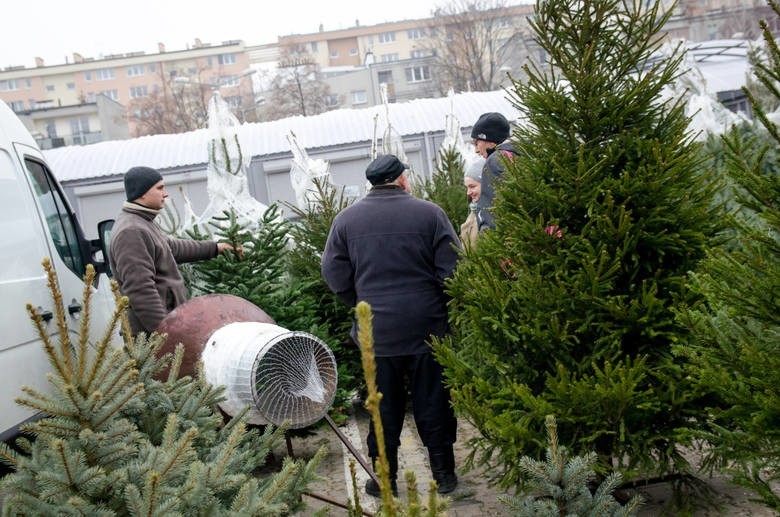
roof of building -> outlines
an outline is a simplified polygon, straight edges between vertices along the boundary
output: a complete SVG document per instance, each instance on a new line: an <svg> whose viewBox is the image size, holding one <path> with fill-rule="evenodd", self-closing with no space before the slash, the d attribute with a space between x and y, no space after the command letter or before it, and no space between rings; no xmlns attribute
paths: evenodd
<svg viewBox="0 0 780 517"><path fill-rule="evenodd" d="M308 150L346 144L371 141L376 131L382 132L387 125L385 121L388 115L394 131L403 136L444 131L447 116L453 112L463 127L468 127L483 113L489 111L501 112L511 120L518 116L518 112L509 101L504 90L489 92L472 92L456 94L450 98L419 99L362 109L342 109L307 117L299 116L266 122L243 124L238 131L246 156L268 156L291 151L287 136L293 131L299 143ZM132 166L143 165L163 170L190 165L207 163L208 159L207 146L211 136L207 128L185 133L147 136L132 139L101 142L85 146L68 146L44 151L45 157L60 182L111 176L122 174Z"/></svg>
<svg viewBox="0 0 780 517"><path fill-rule="evenodd" d="M471 92L456 94L452 97L420 99L358 109L342 109L307 117L299 116L267 122L243 124L239 131L239 140L248 156L266 156L289 152L291 147L286 137L293 131L300 145L309 150L360 142L370 142L375 132L384 130L388 115L395 131L402 136L444 131L447 116L453 112L463 128L467 128L484 112L497 111L512 119L518 118L518 110L512 105L505 90L489 92ZM182 134L147 136L133 139L102 142L84 146L68 146L45 151L46 157L59 181L70 181L119 175L134 165L144 165L164 170L191 165L204 164L208 161L207 150L210 134L207 128ZM709 92L735 91L745 85L750 68L746 58L748 43L742 40L719 40L706 43L691 45L692 60L701 72Z"/></svg>

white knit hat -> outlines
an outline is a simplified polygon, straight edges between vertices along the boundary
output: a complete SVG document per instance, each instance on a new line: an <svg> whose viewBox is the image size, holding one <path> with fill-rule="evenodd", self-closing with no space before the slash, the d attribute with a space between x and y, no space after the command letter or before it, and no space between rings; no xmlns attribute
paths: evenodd
<svg viewBox="0 0 780 517"><path fill-rule="evenodd" d="M482 173L486 160L480 156L476 156L473 160L466 165L465 170L464 176L475 180L481 182Z"/></svg>

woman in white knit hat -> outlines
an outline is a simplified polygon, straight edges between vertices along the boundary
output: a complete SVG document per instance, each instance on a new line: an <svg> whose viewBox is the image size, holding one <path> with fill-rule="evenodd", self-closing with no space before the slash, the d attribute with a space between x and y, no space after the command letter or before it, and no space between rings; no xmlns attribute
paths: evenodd
<svg viewBox="0 0 780 517"><path fill-rule="evenodd" d="M469 206L469 214L465 222L461 225L460 234L461 240L465 246L475 246L479 231L479 224L477 216L478 208L477 202L480 198L481 188L482 173L486 160L481 157L477 157L466 166L464 177L464 185L466 188L466 193L470 201Z"/></svg>

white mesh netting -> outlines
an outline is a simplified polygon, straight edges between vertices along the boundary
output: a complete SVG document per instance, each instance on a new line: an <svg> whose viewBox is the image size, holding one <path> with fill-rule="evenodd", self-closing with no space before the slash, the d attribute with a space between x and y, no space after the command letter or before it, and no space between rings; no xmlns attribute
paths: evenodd
<svg viewBox="0 0 780 517"><path fill-rule="evenodd" d="M315 191L314 178L330 179L329 162L319 159L311 159L306 151L299 145L296 135L291 131L287 138L290 143L291 151L293 155L292 166L290 173L290 181L296 197L296 203L299 209L304 210L310 208L310 205L315 202L317 197Z"/></svg>
<svg viewBox="0 0 780 517"><path fill-rule="evenodd" d="M250 148L240 141L239 122L219 93L215 92L209 103L208 120L209 143L208 148L207 189L209 202L203 213L196 215L192 210L182 230L187 230L198 226L207 233L211 231L207 223L214 217L223 215L226 210L233 211L236 215L239 223L254 228L268 207L254 198L250 193L247 175L247 168L252 156L245 155L245 149ZM185 203L190 202L185 195Z"/></svg>
<svg viewBox="0 0 780 517"><path fill-rule="evenodd" d="M291 428L305 427L323 418L334 400L337 383L337 367L334 356L326 344L314 336L303 332L292 332L273 324L250 322L231 323L213 333L205 347L202 356L207 382L226 387L226 400L219 406L230 415L234 415L249 404L250 408L249 419L251 423L279 425L288 420Z"/></svg>

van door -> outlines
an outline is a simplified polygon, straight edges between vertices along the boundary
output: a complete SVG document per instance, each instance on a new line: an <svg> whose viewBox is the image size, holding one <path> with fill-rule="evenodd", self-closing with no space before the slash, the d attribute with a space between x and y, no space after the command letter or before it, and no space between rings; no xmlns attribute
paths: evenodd
<svg viewBox="0 0 780 517"><path fill-rule="evenodd" d="M24 163L28 181L36 199L41 217L44 223L52 262L57 273L66 313L68 326L74 334L78 333L82 314L83 280L87 264L94 262L92 246L85 238L81 227L62 190L37 149L16 143L17 150ZM94 339L102 337L113 313L115 305L108 278L104 273L97 277L96 288L93 292L90 310L90 336ZM114 336L114 345L119 344L118 332Z"/></svg>
<svg viewBox="0 0 780 517"><path fill-rule="evenodd" d="M42 312L47 333L52 334L56 332L56 323L53 319L54 309L41 262L43 258L49 256L46 234L26 181L15 157L10 155L6 149L0 148L0 265L0 330L0 363L3 371L0 377L0 391L4 399L0 413L0 434L4 439L6 432L33 415L32 412L13 403L13 398L20 394L21 385L28 385L40 390L47 388L45 373L51 368L36 331L30 320L25 307L28 302Z"/></svg>

